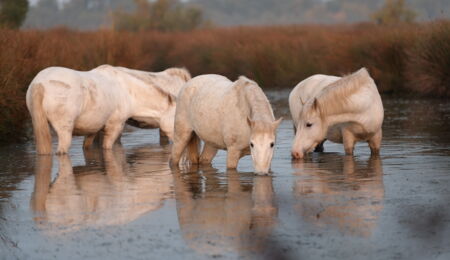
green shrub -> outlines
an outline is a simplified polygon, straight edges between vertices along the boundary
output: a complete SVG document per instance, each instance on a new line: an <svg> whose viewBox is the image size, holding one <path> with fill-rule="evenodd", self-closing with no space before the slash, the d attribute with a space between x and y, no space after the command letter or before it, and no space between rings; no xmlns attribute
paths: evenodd
<svg viewBox="0 0 450 260"><path fill-rule="evenodd" d="M15 29L19 28L25 20L29 5L27 0L0 0L0 27L5 27Z"/></svg>
<svg viewBox="0 0 450 260"><path fill-rule="evenodd" d="M149 2L146 0L134 0L136 7L135 13L131 13L120 11L115 11L112 16L114 29L120 31L146 31L150 30L167 31L186 31L198 28L205 24L202 11L200 9L191 7L186 7L177 0L158 0L154 2Z"/></svg>

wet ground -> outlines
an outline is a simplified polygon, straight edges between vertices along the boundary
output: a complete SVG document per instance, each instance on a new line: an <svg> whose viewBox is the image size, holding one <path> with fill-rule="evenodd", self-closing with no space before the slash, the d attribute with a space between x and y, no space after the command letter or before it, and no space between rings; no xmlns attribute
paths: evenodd
<svg viewBox="0 0 450 260"><path fill-rule="evenodd" d="M170 146L160 146L158 131L132 129L123 134L122 145L109 152L96 149L83 153L81 148L82 138L75 138L69 156L35 156L33 143L0 147L0 259L205 259L209 258L232 259L450 259L450 106L448 102L437 100L396 100L384 99L385 109L384 139L380 158L371 158L367 144L357 145L354 157L345 156L341 145L325 143L326 153L314 154L304 160L291 162L290 147L293 138L292 123L289 119L284 121L279 129L271 176L257 176L253 174L250 157L241 159L237 171L225 171L225 152L220 152L214 161L212 167L188 168L173 173L167 165ZM277 115L289 117L286 102L287 92L277 93L270 94Z"/></svg>

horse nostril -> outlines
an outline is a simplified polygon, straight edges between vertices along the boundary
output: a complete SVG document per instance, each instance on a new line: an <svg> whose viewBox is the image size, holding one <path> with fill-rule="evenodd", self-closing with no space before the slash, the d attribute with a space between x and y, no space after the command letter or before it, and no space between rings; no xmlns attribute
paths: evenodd
<svg viewBox="0 0 450 260"><path fill-rule="evenodd" d="M295 151L291 151L293 152L291 153L293 158L298 159L300 158L300 156L299 152Z"/></svg>

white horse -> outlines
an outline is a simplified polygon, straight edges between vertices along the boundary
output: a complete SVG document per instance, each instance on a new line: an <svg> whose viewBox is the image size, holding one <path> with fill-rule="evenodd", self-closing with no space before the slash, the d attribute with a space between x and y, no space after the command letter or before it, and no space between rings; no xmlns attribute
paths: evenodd
<svg viewBox="0 0 450 260"><path fill-rule="evenodd" d="M218 149L227 149L227 167L236 169L239 159L250 152L252 156L254 168L258 172L267 173L270 167L276 136L276 130L282 119L275 121L271 105L261 89L255 82L241 76L237 81L232 82L225 77L218 75L202 75L189 80L180 92L176 111L174 141L172 149L172 164L178 165L182 153L188 146L188 156L192 163L210 163L216 154ZM201 157L198 156L199 138L205 142Z"/></svg>
<svg viewBox="0 0 450 260"><path fill-rule="evenodd" d="M103 140L103 148L110 149L121 132L126 121L130 118L150 125L155 123L171 138L173 134L173 126L176 103L175 98L170 93L156 84L151 84L139 77L126 72L124 68L117 68L106 64L89 71L78 71L60 67L50 67L38 73L29 86L26 96L26 102L32 118L37 150L38 154L51 154L51 138L49 122L58 135L58 145L57 154L63 154L67 153L71 144L72 135L84 135L89 137L85 143L85 147L90 145L96 133L103 129L105 133ZM182 85L186 79L182 79L176 83Z"/></svg>
<svg viewBox="0 0 450 260"><path fill-rule="evenodd" d="M150 72L138 70L131 69L123 67L114 67L133 76L141 80L150 85L156 85L162 88L169 93L174 96L178 96L178 94L181 89L186 82L191 79L191 75L186 69L182 68L170 68L160 72Z"/></svg>
<svg viewBox="0 0 450 260"><path fill-rule="evenodd" d="M150 72L131 69L123 67L114 67L142 81L149 86L155 86L161 88L175 97L177 96L182 87L191 77L190 73L185 68L170 68L160 72ZM160 144L168 144L168 138L167 134L161 130L160 123L157 118L144 118L144 119L135 117L128 119L126 123L135 127L148 129L160 128ZM84 146L86 148L90 147L96 137L102 138L102 135L89 135L85 137ZM120 134L117 140L120 141Z"/></svg>
<svg viewBox="0 0 450 260"><path fill-rule="evenodd" d="M344 77L338 77L323 75L314 75L300 82L291 92L289 98L290 109L296 132L291 154L295 158L303 158L305 153L312 151L316 146L321 144L325 139L338 143L343 143L346 154L352 155L356 141L368 141L373 156L379 154L382 136L382 125L384 114L381 98L374 82L366 69L364 68L352 74Z"/></svg>

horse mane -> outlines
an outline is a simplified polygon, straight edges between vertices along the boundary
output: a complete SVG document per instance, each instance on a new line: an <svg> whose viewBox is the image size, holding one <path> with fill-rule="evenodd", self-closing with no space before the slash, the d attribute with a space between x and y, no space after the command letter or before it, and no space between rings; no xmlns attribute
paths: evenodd
<svg viewBox="0 0 450 260"><path fill-rule="evenodd" d="M350 98L352 95L356 93L369 84L373 84L373 80L370 76L366 68L361 68L361 69L349 75L347 75L325 87L317 96L316 98L312 100L312 108L319 112L322 117L327 115L331 115L343 113L347 112L352 109L352 106Z"/></svg>
<svg viewBox="0 0 450 260"><path fill-rule="evenodd" d="M179 68L173 67L175 68L170 68L165 70L164 72L165 72L171 76L176 76L187 82L187 81L191 79L191 75L187 69L185 68Z"/></svg>
<svg viewBox="0 0 450 260"><path fill-rule="evenodd" d="M157 76L149 72L137 70L131 70L127 68L119 67L117 67L120 71L138 80L143 82L147 85L149 85L156 89L162 96L166 96L169 100L169 104L171 104L176 101L176 96L171 93L159 85L154 79Z"/></svg>
<svg viewBox="0 0 450 260"><path fill-rule="evenodd" d="M234 82L234 89L237 91L239 103L238 105L242 106L242 105L246 106L249 111L249 115L252 120L265 121L273 122L274 118L273 112L270 103L262 90L259 86L255 81L251 80L244 76L240 76L237 81Z"/></svg>
<svg viewBox="0 0 450 260"><path fill-rule="evenodd" d="M97 69L108 69L115 68L111 65L107 64L104 64L100 65L98 67L94 68L94 70Z"/></svg>

